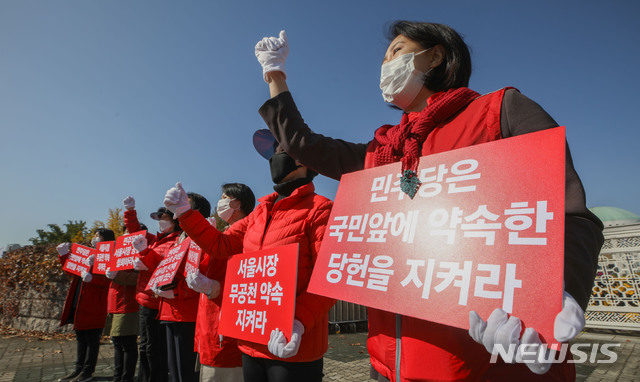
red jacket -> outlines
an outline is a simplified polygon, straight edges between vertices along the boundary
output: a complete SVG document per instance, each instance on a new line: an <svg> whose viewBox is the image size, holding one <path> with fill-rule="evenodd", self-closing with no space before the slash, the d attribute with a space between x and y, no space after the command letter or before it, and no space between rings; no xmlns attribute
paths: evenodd
<svg viewBox="0 0 640 382"><path fill-rule="evenodd" d="M174 281L178 284L173 290L174 294L174 298L160 298L159 314L158 318L163 321L184 322L196 322L199 294L188 287L184 275L185 260L183 259L178 269ZM153 273L164 257L164 252L161 256L154 248L148 248L141 253L140 260L149 268L149 272ZM179 244L179 238L165 248L165 253L168 253L172 246Z"/></svg>
<svg viewBox="0 0 640 382"><path fill-rule="evenodd" d="M136 301L136 286L122 285L113 280L109 286L108 303L108 313L114 313L116 314L138 312L139 307ZM120 271L124 273L128 271Z"/></svg>
<svg viewBox="0 0 640 382"><path fill-rule="evenodd" d="M73 275L72 281L67 294L61 317L60 327L73 322L73 330L84 330L104 328L107 314L107 298L110 280L102 275L92 274L93 278L91 282L83 282L79 276ZM64 264L69 254L59 257L61 264ZM76 304L73 303L77 293L78 294Z"/></svg>
<svg viewBox="0 0 640 382"><path fill-rule="evenodd" d="M328 220L332 204L330 200L315 193L313 183L298 187L290 196L275 203L278 194L274 193L258 199L260 203L254 211L243 219L238 221L222 233L210 225L208 221L196 211L188 211L180 217L181 227L205 252L212 256L225 258L241 252L250 252L293 243L299 243L297 290L295 309L295 318L301 322L305 328L297 355L285 360L291 362L305 362L321 359L328 347L328 312L336 300L308 293L306 290ZM242 352L253 357L279 359L268 351L268 346L239 340L239 347Z"/></svg>
<svg viewBox="0 0 640 382"><path fill-rule="evenodd" d="M535 375L523 364L505 364L501 361L495 364L489 363L490 355L481 344L475 343L466 330L374 309L368 308L369 335L367 346L372 365L377 371L392 381L515 380L519 382L536 381L575 380L575 368L565 362L561 364L554 364L550 371L543 375ZM423 145L422 155L428 155L496 140L501 138L500 120L502 101L505 89L477 98L465 109L450 120L436 127L427 137ZM369 145L364 167L369 168L375 166L373 153L378 143L374 140ZM415 118L418 113L410 113L409 118ZM400 344L399 352L396 344ZM399 354L401 359L395 358Z"/></svg>
<svg viewBox="0 0 640 382"><path fill-rule="evenodd" d="M147 284L153 273L153 270L140 271L138 276L136 300L141 305L153 309L159 309L160 299L153 295L151 291L146 289ZM161 256L165 254L173 244L181 232L179 231L167 234L159 233L157 236L147 232L148 249L152 249ZM135 210L125 210L124 215L125 226L130 233L136 232L141 230L137 215Z"/></svg>

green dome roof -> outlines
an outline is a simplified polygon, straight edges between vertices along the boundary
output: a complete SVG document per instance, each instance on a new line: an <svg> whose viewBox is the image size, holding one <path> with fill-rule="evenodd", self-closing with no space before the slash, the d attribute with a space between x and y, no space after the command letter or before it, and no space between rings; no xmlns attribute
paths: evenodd
<svg viewBox="0 0 640 382"><path fill-rule="evenodd" d="M620 208L612 207L594 207L589 209L603 222L605 226L614 226L640 223L640 216L629 211Z"/></svg>

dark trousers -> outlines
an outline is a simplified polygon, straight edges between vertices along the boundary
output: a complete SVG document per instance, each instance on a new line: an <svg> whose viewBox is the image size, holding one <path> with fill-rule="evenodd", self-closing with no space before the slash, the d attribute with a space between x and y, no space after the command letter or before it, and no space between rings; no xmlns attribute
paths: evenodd
<svg viewBox="0 0 640 382"><path fill-rule="evenodd" d="M152 309L144 306L140 306L139 314L140 320L139 364L138 377L138 382L166 382L168 379L168 375L166 359L166 337L165 328L161 326L160 322L157 318L158 314L158 309Z"/></svg>
<svg viewBox="0 0 640 382"><path fill-rule="evenodd" d="M243 366L242 364L244 381L251 382L295 382L299 381L312 382L322 382L323 374L323 357L316 361L306 362L291 362L253 357L243 354L242 356Z"/></svg>
<svg viewBox="0 0 640 382"><path fill-rule="evenodd" d="M166 329L168 362L168 366L171 382L197 382L200 374L195 371L196 361L196 354L194 350L195 322L162 322Z"/></svg>
<svg viewBox="0 0 640 382"><path fill-rule="evenodd" d="M134 382L135 370L138 356L137 335L131 335L129 336L119 336L111 337L114 347L114 382Z"/></svg>
<svg viewBox="0 0 640 382"><path fill-rule="evenodd" d="M81 330L75 330L77 344L76 371L81 371L83 375L92 375L94 372L99 352L100 340L102 333L102 328L97 329Z"/></svg>

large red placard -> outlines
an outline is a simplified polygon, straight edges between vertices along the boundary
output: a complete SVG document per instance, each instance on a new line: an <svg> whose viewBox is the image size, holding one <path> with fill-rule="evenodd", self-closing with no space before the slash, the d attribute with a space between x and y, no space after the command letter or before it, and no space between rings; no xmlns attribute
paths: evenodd
<svg viewBox="0 0 640 382"><path fill-rule="evenodd" d="M272 330L278 328L290 339L292 331L294 318L297 278L298 244L296 243L249 253L245 253L232 256L228 262L224 288L219 331L224 335L261 344L267 344Z"/></svg>
<svg viewBox="0 0 640 382"><path fill-rule="evenodd" d="M187 257L184 270L184 276L186 277L188 273L195 272L199 269L199 266L202 255L202 249L193 241L191 241L187 254Z"/></svg>
<svg viewBox="0 0 640 382"><path fill-rule="evenodd" d="M133 247L132 243L135 237L140 235L145 236L147 232L144 230L129 234L120 236L116 238L115 247L114 251L111 257L109 265L110 271L117 271L133 269L134 263L134 258L140 253Z"/></svg>
<svg viewBox="0 0 640 382"><path fill-rule="evenodd" d="M106 270L109 266L111 256L114 251L115 245L115 241L104 241L97 243L95 251L95 258L93 268L93 273L100 274L105 274Z"/></svg>
<svg viewBox="0 0 640 382"><path fill-rule="evenodd" d="M95 250L92 248L84 246L79 244L73 243L71 250L65 263L63 267L63 270L76 275L81 276L83 272L89 272L91 267L88 264L88 257L95 253Z"/></svg>
<svg viewBox="0 0 640 382"><path fill-rule="evenodd" d="M186 237L179 245L171 247L171 248L156 268L145 289L150 289L155 283L159 287L161 287L172 284L176 276L185 255L191 243L191 239Z"/></svg>
<svg viewBox="0 0 640 382"><path fill-rule="evenodd" d="M500 308L520 318L525 326L537 329L543 340L554 343L553 326L555 317L562 307L564 234L565 137L562 127L423 157L417 173L423 184L413 200L399 190L400 162L344 175L341 179L328 225L308 290L313 293L465 329L469 327L469 311L476 310L485 320L495 308Z"/></svg>

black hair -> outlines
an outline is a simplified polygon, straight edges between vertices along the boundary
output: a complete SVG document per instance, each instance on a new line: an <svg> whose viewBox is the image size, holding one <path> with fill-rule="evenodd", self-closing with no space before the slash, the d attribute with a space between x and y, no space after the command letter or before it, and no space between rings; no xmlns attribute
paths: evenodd
<svg viewBox="0 0 640 382"><path fill-rule="evenodd" d="M253 211L255 204L256 199L254 194L250 188L246 185L241 183L228 183L221 186L222 193L239 201L240 203L240 208L245 215L249 215Z"/></svg>
<svg viewBox="0 0 640 382"><path fill-rule="evenodd" d="M113 231L109 229L105 228L99 228L95 231L101 236L103 242L104 241L114 241L115 239L115 235Z"/></svg>
<svg viewBox="0 0 640 382"><path fill-rule="evenodd" d="M445 55L441 64L425 75L424 84L428 89L436 92L451 89L468 86L472 68L469 49L461 37L453 28L442 24L422 22L414 22L403 20L399 20L392 23L387 32L387 37L390 42L399 35L405 36L417 42L426 49L440 44L445 49Z"/></svg>
<svg viewBox="0 0 640 382"><path fill-rule="evenodd" d="M192 209L197 210L206 218L211 215L211 206L208 200L203 196L197 193L192 192L188 192L187 195Z"/></svg>

